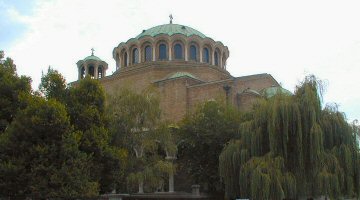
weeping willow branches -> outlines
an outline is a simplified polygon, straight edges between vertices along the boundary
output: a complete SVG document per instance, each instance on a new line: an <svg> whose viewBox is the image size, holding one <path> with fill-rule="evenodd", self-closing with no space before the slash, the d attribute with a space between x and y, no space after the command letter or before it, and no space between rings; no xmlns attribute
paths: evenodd
<svg viewBox="0 0 360 200"><path fill-rule="evenodd" d="M319 81L313 76L309 76L296 89L295 94L291 96L280 94L268 99L259 101L255 107L249 112L241 123L239 128L240 138L229 143L223 150L219 158L220 175L225 185L226 197L231 198L239 197L257 199L272 199L295 198L310 196L319 196L324 195L337 198L341 196L350 197L359 196L360 177L359 170L359 150L354 127L348 124L343 114L338 111L337 107L331 106L321 109L321 101L323 89Z"/></svg>

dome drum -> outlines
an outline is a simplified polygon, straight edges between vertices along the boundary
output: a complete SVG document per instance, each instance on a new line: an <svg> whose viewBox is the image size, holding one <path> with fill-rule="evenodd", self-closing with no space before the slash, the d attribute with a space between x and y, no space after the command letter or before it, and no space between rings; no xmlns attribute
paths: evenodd
<svg viewBox="0 0 360 200"><path fill-rule="evenodd" d="M160 25L144 31L136 37L128 40L126 43L120 43L113 51L113 57L116 62L116 68L117 70L139 64L140 63L155 61L181 61L188 62L207 63L210 65L216 66L222 69L226 70L226 61L229 55L228 48L220 42L217 42L196 30L186 26L171 24L167 24L163 25Z"/></svg>
<svg viewBox="0 0 360 200"><path fill-rule="evenodd" d="M98 79L102 78L106 76L106 71L108 68L108 64L104 61L102 60L98 57L93 55L93 52L92 55L87 57L82 60L80 60L76 63L78 68L78 78L79 80L84 78L84 77L89 75L91 78Z"/></svg>

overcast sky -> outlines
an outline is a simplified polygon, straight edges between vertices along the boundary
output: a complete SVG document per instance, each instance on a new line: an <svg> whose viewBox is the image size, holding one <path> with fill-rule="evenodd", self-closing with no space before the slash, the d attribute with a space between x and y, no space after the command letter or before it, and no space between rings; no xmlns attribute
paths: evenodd
<svg viewBox="0 0 360 200"><path fill-rule="evenodd" d="M147 29L157 25L169 23L169 14L173 15L175 23L189 26L226 45L230 51L227 68L234 77L262 73L269 73L288 90L293 91L295 87L306 75L313 74L327 83L324 103L338 103L340 111L345 112L349 121L360 118L360 77L360 1L302 0L297 1L287 0L246 0L223 0L219 1L199 0L98 0L0 0L0 49L4 50L6 55L15 60L19 74L30 76L33 81L33 88L37 89L40 81L41 72L46 70L49 65L63 74L69 83L77 79L76 62L91 54L90 48L95 48L95 55L106 61L109 65L108 75L115 70L115 62L112 58L112 51L115 46L141 33L142 29Z"/></svg>

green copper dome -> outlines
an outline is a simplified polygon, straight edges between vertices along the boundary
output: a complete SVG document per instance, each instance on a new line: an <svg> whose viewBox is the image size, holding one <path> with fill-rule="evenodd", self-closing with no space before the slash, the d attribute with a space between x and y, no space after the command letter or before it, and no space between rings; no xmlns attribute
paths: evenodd
<svg viewBox="0 0 360 200"><path fill-rule="evenodd" d="M189 36L196 35L202 38L206 38L206 36L202 33L190 27L182 25L176 24L166 24L162 25L156 26L144 31L135 38L138 39L145 36L149 36L154 37L161 34L165 34L170 36L176 34L181 34L187 36Z"/></svg>
<svg viewBox="0 0 360 200"><path fill-rule="evenodd" d="M102 61L99 57L92 55L91 56L87 56L86 59L85 57L83 61L92 60Z"/></svg>
<svg viewBox="0 0 360 200"><path fill-rule="evenodd" d="M266 88L261 91L261 92L265 97L270 98L276 95L277 94L291 95L293 94L289 91L279 86L271 86L273 87Z"/></svg>

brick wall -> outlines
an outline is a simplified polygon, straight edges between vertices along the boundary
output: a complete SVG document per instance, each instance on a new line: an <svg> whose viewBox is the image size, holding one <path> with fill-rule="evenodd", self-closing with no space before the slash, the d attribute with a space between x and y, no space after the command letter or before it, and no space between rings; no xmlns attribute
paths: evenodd
<svg viewBox="0 0 360 200"><path fill-rule="evenodd" d="M200 63L195 64L190 62L165 61L159 62L142 63L132 67L130 66L100 80L107 93L111 94L123 87L126 87L137 92L141 91L148 87L154 87L158 89L160 97L160 104L162 111L162 117L167 120L174 121L178 121L182 119L186 113L191 112L198 104L208 100L213 100L224 101L227 99L224 87L226 85L230 86L228 97L228 102L239 107L239 109L245 110L251 107L252 103L259 97L252 95L237 95L249 88L259 92L263 89L278 84L272 76L268 74L263 74L234 78L226 71L220 68ZM177 72L188 72L197 78L195 79L186 76L178 78L169 79L170 76Z"/></svg>

